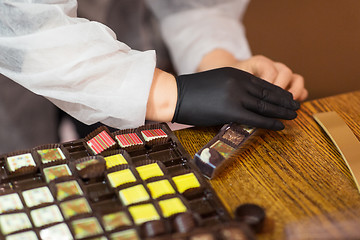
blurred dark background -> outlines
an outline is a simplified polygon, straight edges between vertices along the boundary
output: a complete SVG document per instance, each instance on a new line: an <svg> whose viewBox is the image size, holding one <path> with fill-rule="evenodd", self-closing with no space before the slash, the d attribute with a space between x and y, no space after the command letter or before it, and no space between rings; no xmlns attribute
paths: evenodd
<svg viewBox="0 0 360 240"><path fill-rule="evenodd" d="M253 54L261 54L277 61L283 62L296 72L304 76L309 93L309 100L329 96L360 89L360 68L359 64L360 50L360 1L356 0L333 1L325 0L308 0L296 1L274 0L252 0L249 5L244 20L250 46Z"/></svg>

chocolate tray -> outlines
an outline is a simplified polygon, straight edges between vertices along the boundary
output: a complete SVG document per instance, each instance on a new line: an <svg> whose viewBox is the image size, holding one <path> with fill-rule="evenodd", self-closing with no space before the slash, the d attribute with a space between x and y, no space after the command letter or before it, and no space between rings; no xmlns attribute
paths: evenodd
<svg viewBox="0 0 360 240"><path fill-rule="evenodd" d="M0 239L12 240L17 239L170 239L190 239L193 234L197 234L212 226L219 226L232 220L214 191L202 175L173 133L165 123L158 123L137 128L111 132L105 127L100 127L83 139L59 144L49 144L26 150L0 155Z"/></svg>

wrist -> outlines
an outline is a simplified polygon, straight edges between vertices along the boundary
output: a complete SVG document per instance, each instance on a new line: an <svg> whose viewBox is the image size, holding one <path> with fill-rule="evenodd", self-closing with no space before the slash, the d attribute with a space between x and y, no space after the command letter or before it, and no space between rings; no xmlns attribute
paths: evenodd
<svg viewBox="0 0 360 240"><path fill-rule="evenodd" d="M203 57L197 69L198 72L204 71L212 69L224 67L228 67L234 65L238 60L234 57L235 56L226 50L222 49L214 49Z"/></svg>
<svg viewBox="0 0 360 240"><path fill-rule="evenodd" d="M175 78L173 75L156 68L155 70L153 79L149 94L147 105L146 115L146 119L148 120L162 122L170 122L172 119L174 114L177 101L177 86Z"/></svg>

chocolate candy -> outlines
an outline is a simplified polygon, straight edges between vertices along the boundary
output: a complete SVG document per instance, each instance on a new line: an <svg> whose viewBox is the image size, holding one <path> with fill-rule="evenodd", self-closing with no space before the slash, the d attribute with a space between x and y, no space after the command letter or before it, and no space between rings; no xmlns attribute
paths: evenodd
<svg viewBox="0 0 360 240"><path fill-rule="evenodd" d="M37 206L44 203L49 203L54 202L54 199L48 187L47 186L43 186L43 187L36 188L27 190L22 193L22 195L27 206L28 207L32 207ZM1 197L0 200L1 202Z"/></svg>
<svg viewBox="0 0 360 240"><path fill-rule="evenodd" d="M93 156L89 157L81 158L74 162L75 168L79 176L84 179L88 179L97 178L103 176L106 165L105 159L101 156Z"/></svg>
<svg viewBox="0 0 360 240"><path fill-rule="evenodd" d="M20 230L32 228L32 225L26 213L22 212L19 213L16 213L0 215L0 227L2 234L6 235Z"/></svg>
<svg viewBox="0 0 360 240"><path fill-rule="evenodd" d="M176 193L174 188L172 186L168 179L162 179L164 180L155 181L147 184L147 188L148 188L151 194L152 198L156 199L161 197L165 195L169 195L174 194Z"/></svg>
<svg viewBox="0 0 360 240"><path fill-rule="evenodd" d="M244 149L253 137L256 129L234 123L230 123L223 126L217 135L195 154L193 161L204 175L208 178L211 179L221 172L229 163L232 155L240 149Z"/></svg>
<svg viewBox="0 0 360 240"><path fill-rule="evenodd" d="M60 223L40 230L40 235L42 239L72 239L73 237L67 224L63 223Z"/></svg>
<svg viewBox="0 0 360 240"><path fill-rule="evenodd" d="M111 134L107 128L102 127L89 134L86 138L60 144L49 144L26 150L0 156L0 161L3 165L0 178L0 239L14 240L19 238L26 239L116 239L195 239L200 236L219 236L212 230L213 225L221 229L221 224L230 221L229 215L211 187L190 160L190 156L183 148L166 124L153 124L130 130L120 130ZM221 163L229 142L218 142L210 150L212 163ZM124 144L120 140L137 135L136 139ZM200 232L196 231L200 226L204 228Z"/></svg>
<svg viewBox="0 0 360 240"><path fill-rule="evenodd" d="M112 148L110 147L115 146L116 142L112 139L107 129L101 131L100 129L98 130L86 137L86 139L89 139L86 142L88 146L93 152L94 154L98 154L106 150ZM99 132L97 135L96 132L99 131ZM92 135L96 135L94 136L92 138Z"/></svg>
<svg viewBox="0 0 360 240"><path fill-rule="evenodd" d="M13 211L15 210L19 210L23 209L23 205L18 194L19 193L9 193L11 194L7 194L0 196L0 214Z"/></svg>
<svg viewBox="0 0 360 240"><path fill-rule="evenodd" d="M38 227L44 226L53 223L60 222L64 221L58 206L56 205L51 205L49 206L35 209L30 212L31 217L35 226Z"/></svg>
<svg viewBox="0 0 360 240"><path fill-rule="evenodd" d="M132 223L129 217L125 211L117 211L119 212L115 212L107 214L102 217L102 221L106 231L111 231L117 228L123 227L126 226L131 226L132 224Z"/></svg>
<svg viewBox="0 0 360 240"><path fill-rule="evenodd" d="M187 233L192 231L196 226L196 222L192 213L190 212L184 212L186 213L181 213L176 216L173 221L173 224L176 231L180 233Z"/></svg>
<svg viewBox="0 0 360 240"><path fill-rule="evenodd" d="M106 168L109 169L113 167L125 164L128 164L127 160L126 160L122 154L118 153L118 154L111 155L104 158L106 162Z"/></svg>
<svg viewBox="0 0 360 240"><path fill-rule="evenodd" d="M165 224L163 220L153 220L155 221L150 221L143 224L142 226L142 230L144 233L146 237L153 237L165 234L167 230Z"/></svg>
<svg viewBox="0 0 360 240"><path fill-rule="evenodd" d="M43 165L51 162L62 161L60 160L65 160L66 158L63 152L60 147L56 147L52 148L38 149L36 152L40 155L40 159Z"/></svg>
<svg viewBox="0 0 360 240"><path fill-rule="evenodd" d="M62 177L71 176L72 174L67 164L60 164L62 165L57 165L49 167L43 169L43 173L47 182L49 183L50 181L55 180Z"/></svg>
<svg viewBox="0 0 360 240"><path fill-rule="evenodd" d="M107 175L110 185L114 188L118 187L127 183L135 182L136 180L136 178L130 169L123 169L125 170L115 171L117 172L112 172Z"/></svg>
<svg viewBox="0 0 360 240"><path fill-rule="evenodd" d="M254 231L258 233L262 230L266 214L265 215L265 210L261 207L255 204L251 204L250 203L246 204L243 204L236 208L235 213L235 217L237 221L243 222L249 225L250 228Z"/></svg>
<svg viewBox="0 0 360 240"><path fill-rule="evenodd" d="M175 214L181 213L187 211L187 207L186 207L181 199L177 197L173 198L171 198L159 201L159 204L161 211L163 217L167 218Z"/></svg>

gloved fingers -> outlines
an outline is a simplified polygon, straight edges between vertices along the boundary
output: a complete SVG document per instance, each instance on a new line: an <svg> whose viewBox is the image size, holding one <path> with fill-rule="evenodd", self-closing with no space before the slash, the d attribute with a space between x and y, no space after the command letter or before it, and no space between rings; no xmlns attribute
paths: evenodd
<svg viewBox="0 0 360 240"><path fill-rule="evenodd" d="M283 123L277 119L263 116L250 111L242 111L241 116L239 116L239 120L238 121L234 120L234 122L236 122L254 127L267 129L274 130L283 130L285 127ZM243 117L246 116L246 118Z"/></svg>
<svg viewBox="0 0 360 240"><path fill-rule="evenodd" d="M293 119L297 117L297 113L293 110L277 105L271 103L251 96L249 96L247 100L242 103L243 107L244 107L249 110L260 115L275 118L279 118L289 120Z"/></svg>
<svg viewBox="0 0 360 240"><path fill-rule="evenodd" d="M251 81L255 84L249 84L247 88L247 91L252 95L258 98L263 100L274 104L275 105L281 106L290 109L295 110L299 109L300 105L297 101L293 100L293 97L291 93L279 87L269 83L261 79L255 78L251 79Z"/></svg>

